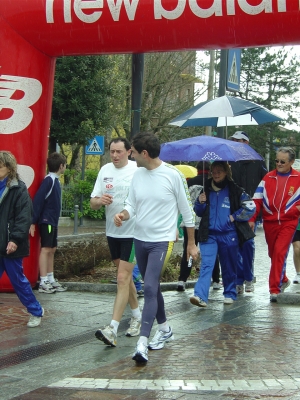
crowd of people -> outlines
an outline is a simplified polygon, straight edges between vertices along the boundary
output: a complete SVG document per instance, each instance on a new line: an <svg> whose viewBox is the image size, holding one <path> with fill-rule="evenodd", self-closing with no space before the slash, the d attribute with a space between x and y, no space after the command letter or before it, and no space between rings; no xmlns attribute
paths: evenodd
<svg viewBox="0 0 300 400"><path fill-rule="evenodd" d="M184 291L186 282L189 277L192 263L198 259L200 247L200 272L190 302L197 307L207 307L210 287L223 290L225 306L232 304L240 293L254 291L255 228L258 222L262 221L271 262L269 278L270 302L276 302L278 294L283 292L291 283L286 274L286 258L292 242L296 275L292 283L300 284L300 173L292 168L296 155L292 147L280 147L276 153L276 168L268 173L264 161L255 160L235 162L217 161L210 163L200 161L197 165L198 176L187 181L179 169L160 160L160 142L155 134L144 132L136 135L131 142L121 137L111 140L109 147L111 162L101 168L91 194L90 205L92 209L106 208L106 235L111 257L117 269L117 288L111 322L96 331L95 337L107 345L116 347L119 324L128 303L132 314L126 337L138 337L132 359L139 363L147 363L149 350L161 350L168 341L175 340L172 328L167 320L163 296L160 287L160 278L169 259L174 243L177 239L177 219L181 213L184 236L183 251L177 290ZM36 327L40 325L44 310L35 296L28 281L23 272L22 261L29 253L29 232L33 237L37 224L41 240L41 249L39 259L40 282L38 292L45 293L63 292L67 289L54 278L54 255L56 250L58 221L61 209L61 192L59 177L66 169L66 158L58 153L51 153L47 160L49 173L43 181L33 199L33 205L25 185L17 174L17 161L12 153L0 150L0 276L6 272L17 295L30 314L28 327ZM144 306L142 311L139 307L137 289L133 277L141 274L144 286ZM244 131L238 131L229 139L249 144L249 137ZM158 329L150 341L150 335L155 319Z"/></svg>

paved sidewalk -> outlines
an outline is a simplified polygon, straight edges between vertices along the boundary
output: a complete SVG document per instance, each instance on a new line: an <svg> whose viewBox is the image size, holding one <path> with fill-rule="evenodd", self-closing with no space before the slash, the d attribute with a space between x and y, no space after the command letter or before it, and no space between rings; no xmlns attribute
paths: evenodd
<svg viewBox="0 0 300 400"><path fill-rule="evenodd" d="M192 287L181 293L171 290L164 292L165 301L168 318L176 338L162 350L149 352L149 360L146 366L137 366L131 359L137 338L128 338L124 335L131 317L128 308L120 325L117 348L110 348L94 338L94 331L110 321L115 292L82 292L69 291L50 295L35 293L45 309L45 315L40 327L32 329L26 327L28 315L13 293L0 293L0 313L1 317L0 338L0 400L17 399L70 399L131 400L172 399L188 400L225 398L229 400L240 399L300 399L300 360L298 352L300 344L300 305L270 303L267 284L269 265L263 233L260 229L256 239L256 277L255 292L238 296L238 300L232 305L224 305L222 291L211 290L208 308L201 309L190 304L189 298L193 293ZM292 279L295 273L290 253L287 264L288 276ZM300 292L300 285L291 285L286 294ZM138 301L143 307L143 298Z"/></svg>

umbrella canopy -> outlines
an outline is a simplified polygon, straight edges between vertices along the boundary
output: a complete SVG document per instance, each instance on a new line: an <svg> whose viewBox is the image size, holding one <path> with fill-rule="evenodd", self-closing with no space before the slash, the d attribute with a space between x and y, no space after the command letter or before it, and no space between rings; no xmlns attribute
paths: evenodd
<svg viewBox="0 0 300 400"><path fill-rule="evenodd" d="M160 158L164 161L184 161L188 162L195 161L214 161L218 160L227 161L254 160L262 160L263 158L253 149L249 145L242 143L233 141L204 135L165 143L161 145Z"/></svg>
<svg viewBox="0 0 300 400"><path fill-rule="evenodd" d="M176 168L182 172L186 179L187 178L191 178L197 176L198 172L196 168L192 166L187 165L183 165L179 164L180 165L175 165Z"/></svg>
<svg viewBox="0 0 300 400"><path fill-rule="evenodd" d="M224 126L247 125L257 125L269 122L281 121L282 119L267 109L253 102L236 97L226 96L222 96L212 100L200 103L180 115L171 121L169 125L184 127L203 126Z"/></svg>

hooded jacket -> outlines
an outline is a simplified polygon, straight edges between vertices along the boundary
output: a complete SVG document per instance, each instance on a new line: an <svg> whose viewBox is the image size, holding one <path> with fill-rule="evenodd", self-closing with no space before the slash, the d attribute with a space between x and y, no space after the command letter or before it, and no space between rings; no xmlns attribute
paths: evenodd
<svg viewBox="0 0 300 400"><path fill-rule="evenodd" d="M198 235L199 242L206 242L209 234L223 234L232 231L237 231L240 246L244 243L244 241L254 237L255 236L247 221L252 217L255 212L255 205L248 194L234 182L229 180L224 188L217 192L212 189L212 177L205 182L204 190L207 198L206 203L200 204L199 199L196 200L194 209L197 215L202 217L199 228ZM229 218L230 213L235 220L233 224Z"/></svg>
<svg viewBox="0 0 300 400"><path fill-rule="evenodd" d="M25 183L17 179L13 179L9 187L6 187L0 199L0 257L13 258L21 258L29 255L29 229L31 224L32 214L32 203L27 189ZM10 254L6 254L6 248L9 241L13 242L18 246L16 251Z"/></svg>

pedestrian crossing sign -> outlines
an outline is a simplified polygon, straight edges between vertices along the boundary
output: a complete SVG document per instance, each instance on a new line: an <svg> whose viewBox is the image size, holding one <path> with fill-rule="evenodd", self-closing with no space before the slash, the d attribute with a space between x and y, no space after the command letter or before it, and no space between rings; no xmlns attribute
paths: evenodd
<svg viewBox="0 0 300 400"><path fill-rule="evenodd" d="M104 136L95 136L93 139L89 140L89 142L87 146L85 148L85 154L88 155L103 155L104 153Z"/></svg>
<svg viewBox="0 0 300 400"><path fill-rule="evenodd" d="M241 49L230 49L228 52L227 75L227 79L226 84L227 90L232 91L239 91L240 89L240 81L241 59Z"/></svg>

